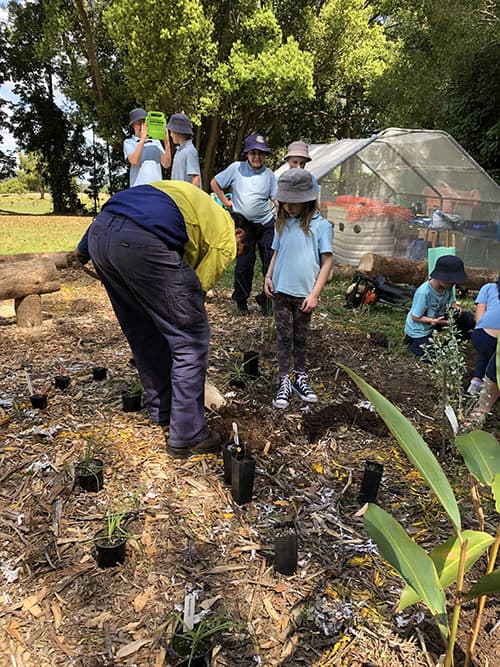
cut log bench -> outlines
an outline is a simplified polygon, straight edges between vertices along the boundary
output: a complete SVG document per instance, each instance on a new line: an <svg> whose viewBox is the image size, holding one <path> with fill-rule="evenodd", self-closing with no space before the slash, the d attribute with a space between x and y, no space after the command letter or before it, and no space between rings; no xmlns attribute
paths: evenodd
<svg viewBox="0 0 500 667"><path fill-rule="evenodd" d="M59 269L74 267L72 252L57 252L55 253L41 253L17 255L6 255L0 256L0 300L14 299L15 303L16 322L18 327L36 327L42 324L42 295L60 290L61 285Z"/></svg>

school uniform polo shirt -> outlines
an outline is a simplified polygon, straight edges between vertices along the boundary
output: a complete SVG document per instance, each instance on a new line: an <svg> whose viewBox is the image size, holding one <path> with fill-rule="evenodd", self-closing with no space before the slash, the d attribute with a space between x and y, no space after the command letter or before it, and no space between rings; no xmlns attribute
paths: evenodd
<svg viewBox="0 0 500 667"><path fill-rule="evenodd" d="M231 187L232 197L232 210L242 215L248 220L257 224L265 224L273 220L271 202L277 191L277 182L273 171L264 166L257 170L253 169L248 162L244 160L233 163L214 177L222 190Z"/></svg>
<svg viewBox="0 0 500 667"><path fill-rule="evenodd" d="M176 148L172 164L171 177L172 180L180 180L192 183L192 176L195 175L201 176L198 153L191 139ZM200 188L201 186L201 178L200 180Z"/></svg>
<svg viewBox="0 0 500 667"><path fill-rule="evenodd" d="M164 149L160 141L156 139L149 139L144 143L139 165L130 165L130 172L129 179L130 187L154 182L162 179L162 172L160 159L164 152ZM124 157L128 162L128 156L135 151L139 142L139 138L135 135L126 139L123 144Z"/></svg>

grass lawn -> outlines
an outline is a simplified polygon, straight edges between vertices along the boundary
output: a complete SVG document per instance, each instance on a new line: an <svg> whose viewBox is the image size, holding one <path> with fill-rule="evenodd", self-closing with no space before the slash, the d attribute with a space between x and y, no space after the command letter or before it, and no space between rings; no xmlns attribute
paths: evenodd
<svg viewBox="0 0 500 667"><path fill-rule="evenodd" d="M15 254L73 250L91 221L93 217L28 215L0 215L0 254Z"/></svg>

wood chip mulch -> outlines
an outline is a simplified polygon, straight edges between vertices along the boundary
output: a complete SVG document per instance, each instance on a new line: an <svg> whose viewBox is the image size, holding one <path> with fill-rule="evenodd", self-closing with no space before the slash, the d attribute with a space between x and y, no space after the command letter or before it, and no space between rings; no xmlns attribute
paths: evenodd
<svg viewBox="0 0 500 667"><path fill-rule="evenodd" d="M386 466L378 500L427 548L448 531L439 506L380 421L335 361L345 363L374 385L416 423L427 441L440 443L439 422L434 412L427 371L410 358L397 362L377 337L342 328L320 313L313 320L309 361L311 381L321 401L308 409L295 401L288 411L276 411L270 403L276 387L273 320L254 312L248 318L236 317L229 293L219 291L207 304L213 337L208 378L225 394L227 405L208 414L209 425L228 439L236 421L242 441L258 462L253 502L238 507L223 480L221 457L209 456L180 461L167 457L162 429L151 425L145 413L123 413L120 400L121 388L138 378L130 354L101 285L84 274L67 270L61 291L44 297L44 326L31 330L16 328L11 303L0 302L0 363L3 370L0 391L0 667L37 667L127 665L154 667L170 664L166 647L170 612L181 608L186 594L195 593L197 613L210 610L241 625L216 637L210 665L221 667L272 666L425 667L435 664L443 649L422 606L414 606L397 615L394 610L402 585L398 577L383 563L363 528L357 498L366 460L372 459ZM140 541L128 540L125 565L101 570L95 563L92 540L108 508L129 507L128 530ZM273 557L276 523L294 519L299 539L298 568L292 577L274 572ZM105 465L105 487L97 494L84 492L74 484L74 464L81 458L90 439L96 442ZM500 631L497 626L490 637L485 629L480 636L477 665L500 665ZM244 379L244 389L230 384L240 374L243 351L258 350L260 376ZM48 387L48 407L37 411L30 406L26 372L35 391ZM56 390L52 382L62 366L72 378L68 390ZM467 518L476 526L466 489L457 484ZM464 472L458 456L449 453L449 467L459 481ZM96 364L108 368L107 380L94 382L91 370ZM491 630L498 607L488 609Z"/></svg>

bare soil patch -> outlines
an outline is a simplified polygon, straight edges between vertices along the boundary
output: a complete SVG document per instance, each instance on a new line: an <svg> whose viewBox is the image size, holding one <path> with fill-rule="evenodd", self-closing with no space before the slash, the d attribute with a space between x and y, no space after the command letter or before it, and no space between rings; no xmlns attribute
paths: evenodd
<svg viewBox="0 0 500 667"><path fill-rule="evenodd" d="M425 610L417 605L396 616L394 609L402 587L400 579L382 562L354 512L366 459L384 464L384 476L378 499L426 549L448 536L450 529L440 507L374 412L336 362L351 367L401 409L412 420L437 453L442 436L427 369L411 357L393 358L381 337L348 330L321 314L314 317L310 348L310 376L321 402L307 409L297 400L288 411L278 412L270 403L276 387L273 322L255 313L247 318L236 317L229 294L219 293L207 304L213 335L209 377L227 396L227 406L209 414L210 426L229 438L233 421L237 421L242 440L258 460L254 502L239 508L222 479L222 459L215 456L179 461L167 457L162 429L151 425L146 414L121 412L120 389L135 377L129 352L101 285L80 273L67 272L61 292L44 297L45 323L37 330L19 330L6 310L0 314L1 413L0 554L1 558L0 665L35 667L123 665L149 667L167 664L164 641L167 615L190 591L197 591L198 604L244 623L248 632L223 633L212 654L213 667L285 667L341 665L348 667L430 666L436 663L443 647ZM135 492L138 499L127 528L142 541L143 552L130 540L125 565L104 571L96 567L91 540L107 507L118 505ZM299 535L299 568L292 578L274 573L272 565L274 523L295 516ZM100 445L105 467L105 488L97 494L83 493L73 485L73 468L93 434ZM489 601L474 664L483 667L500 665L499 605ZM462 505L464 524L477 529L462 462L450 447L443 463ZM259 350L261 374L239 389L230 385L245 350ZM50 386L47 410L37 411L30 407L24 371L29 370L34 387ZM462 665L473 610L466 607L460 629L456 665ZM67 391L55 390L52 379L62 365L72 375ZM97 364L110 369L107 381L93 382L91 368ZM497 519L491 504L486 507L487 530L494 533Z"/></svg>

